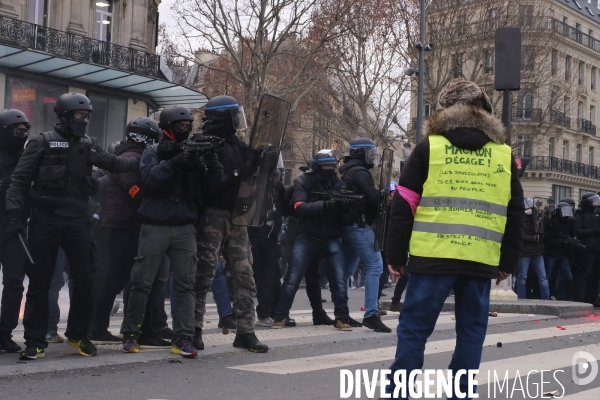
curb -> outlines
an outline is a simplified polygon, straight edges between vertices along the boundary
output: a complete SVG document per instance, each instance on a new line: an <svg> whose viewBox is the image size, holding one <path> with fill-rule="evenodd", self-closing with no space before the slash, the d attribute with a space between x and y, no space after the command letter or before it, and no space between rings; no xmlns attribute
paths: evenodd
<svg viewBox="0 0 600 400"><path fill-rule="evenodd" d="M545 300L520 300L516 301L492 301L490 304L490 312L521 314L535 314L556 316L562 318L572 318L585 316L595 313L592 304L563 301ZM454 300L447 300L442 308L441 312L453 312L455 308ZM383 310L389 310L391 301L385 300L380 302L380 308ZM399 302L402 306L403 301Z"/></svg>

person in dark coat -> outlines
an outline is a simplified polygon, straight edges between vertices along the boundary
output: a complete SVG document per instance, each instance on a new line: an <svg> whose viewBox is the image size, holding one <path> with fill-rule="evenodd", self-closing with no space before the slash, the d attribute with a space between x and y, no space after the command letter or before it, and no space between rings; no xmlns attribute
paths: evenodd
<svg viewBox="0 0 600 400"><path fill-rule="evenodd" d="M587 193L582 196L580 206L580 210L575 216L573 226L573 234L587 247L579 252L579 270L576 278L574 299L579 302L594 303L600 305L598 299L598 286L600 271L600 216L595 212L595 208L600 206L600 196L593 193Z"/></svg>

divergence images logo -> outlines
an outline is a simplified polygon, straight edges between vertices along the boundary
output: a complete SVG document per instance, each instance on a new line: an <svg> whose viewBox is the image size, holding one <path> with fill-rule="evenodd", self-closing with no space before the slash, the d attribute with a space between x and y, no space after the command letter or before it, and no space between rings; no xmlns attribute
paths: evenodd
<svg viewBox="0 0 600 400"><path fill-rule="evenodd" d="M583 351L578 351L573 355L572 362L572 378L574 383L581 386L589 384L595 379L598 374L598 363L594 356L587 352Z"/></svg>

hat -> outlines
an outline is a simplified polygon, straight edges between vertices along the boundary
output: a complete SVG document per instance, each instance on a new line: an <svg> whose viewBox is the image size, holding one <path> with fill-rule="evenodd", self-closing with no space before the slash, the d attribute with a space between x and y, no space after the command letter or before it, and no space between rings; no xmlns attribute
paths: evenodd
<svg viewBox="0 0 600 400"><path fill-rule="evenodd" d="M444 108L448 108L455 104L460 103L477 106L476 101L480 98L483 102L483 107L488 113L493 114L493 110L491 102L484 89L473 82L461 78L452 80L446 88L441 91L438 102L437 109L439 111Z"/></svg>

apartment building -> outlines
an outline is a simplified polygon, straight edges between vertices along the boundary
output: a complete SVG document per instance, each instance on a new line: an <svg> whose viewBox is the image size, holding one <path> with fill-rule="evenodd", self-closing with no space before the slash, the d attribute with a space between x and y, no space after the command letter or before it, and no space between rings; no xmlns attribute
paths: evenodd
<svg viewBox="0 0 600 400"><path fill-rule="evenodd" d="M51 129L56 120L53 110L56 99L62 94L68 92L84 93L91 99L94 108L89 131L104 147L124 137L124 127L129 120L155 112L168 105L180 104L193 108L202 107L208 101L202 93L172 82L173 74L156 52L158 29L158 0L1 0L0 5L0 108L18 108L26 114L32 123L32 131L36 133Z"/></svg>

